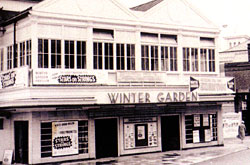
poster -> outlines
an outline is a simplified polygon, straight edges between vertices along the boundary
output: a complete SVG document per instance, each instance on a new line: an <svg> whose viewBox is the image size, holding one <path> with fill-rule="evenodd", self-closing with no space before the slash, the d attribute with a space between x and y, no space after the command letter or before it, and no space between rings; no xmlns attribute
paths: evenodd
<svg viewBox="0 0 250 165"><path fill-rule="evenodd" d="M204 114L203 117L203 126L209 126L209 116Z"/></svg>
<svg viewBox="0 0 250 165"><path fill-rule="evenodd" d="M138 140L142 140L145 139L145 126L138 126L137 128L138 132L137 130L137 136Z"/></svg>
<svg viewBox="0 0 250 165"><path fill-rule="evenodd" d="M199 130L193 130L193 143L199 143L200 141L200 139Z"/></svg>
<svg viewBox="0 0 250 165"><path fill-rule="evenodd" d="M209 129L205 129L205 142L207 142L212 141L211 130Z"/></svg>
<svg viewBox="0 0 250 165"><path fill-rule="evenodd" d="M200 115L194 115L194 127L200 127Z"/></svg>
<svg viewBox="0 0 250 165"><path fill-rule="evenodd" d="M124 127L125 141L124 145L125 143L125 149L128 149L135 148L135 139L134 128L134 124L125 124Z"/></svg>
<svg viewBox="0 0 250 165"><path fill-rule="evenodd" d="M78 121L67 121L65 122L52 122L52 156L58 156L67 155L78 154Z"/></svg>
<svg viewBox="0 0 250 165"><path fill-rule="evenodd" d="M151 146L157 146L157 123L148 123L148 145Z"/></svg>

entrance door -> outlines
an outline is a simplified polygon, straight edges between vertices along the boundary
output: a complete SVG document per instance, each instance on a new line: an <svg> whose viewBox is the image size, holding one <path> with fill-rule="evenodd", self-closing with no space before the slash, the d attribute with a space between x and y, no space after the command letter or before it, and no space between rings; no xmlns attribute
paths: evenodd
<svg viewBox="0 0 250 165"><path fill-rule="evenodd" d="M95 121L95 125L96 151L96 158L111 157L117 157L118 155L118 149L117 124L117 119L98 119L96 120Z"/></svg>
<svg viewBox="0 0 250 165"><path fill-rule="evenodd" d="M180 141L179 124L179 116L177 115L173 116L167 116L161 117L161 124L162 142L162 149L163 151L176 150L180 150Z"/></svg>
<svg viewBox="0 0 250 165"><path fill-rule="evenodd" d="M14 127L15 145L15 162L17 163L28 164L28 121L15 121L14 123Z"/></svg>

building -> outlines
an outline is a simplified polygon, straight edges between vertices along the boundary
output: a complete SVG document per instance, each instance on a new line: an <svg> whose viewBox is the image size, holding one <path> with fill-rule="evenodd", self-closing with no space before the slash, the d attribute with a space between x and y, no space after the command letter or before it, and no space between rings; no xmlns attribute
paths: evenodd
<svg viewBox="0 0 250 165"><path fill-rule="evenodd" d="M223 102L234 100L234 78L220 77L217 44L219 29L184 0L157 0L129 9L123 6L117 0L94 0L90 1L76 0L45 0L1 23L0 52L1 85L0 96L0 132L3 138L0 142L0 156L9 150L14 152L14 162L19 163L25 163L34 164L125 155L132 154L218 145L223 145L222 116L221 110Z"/></svg>

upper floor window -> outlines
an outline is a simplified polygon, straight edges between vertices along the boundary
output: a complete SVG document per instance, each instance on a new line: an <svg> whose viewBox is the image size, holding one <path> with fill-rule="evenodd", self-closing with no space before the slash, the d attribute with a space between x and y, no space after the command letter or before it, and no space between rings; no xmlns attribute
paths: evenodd
<svg viewBox="0 0 250 165"><path fill-rule="evenodd" d="M207 72L207 49L200 49L200 64L201 72Z"/></svg>
<svg viewBox="0 0 250 165"><path fill-rule="evenodd" d="M112 70L114 67L113 47L113 45L114 44L110 43L94 42L94 69L101 69ZM104 66L104 68L102 67ZM104 65L103 64L104 62Z"/></svg>
<svg viewBox="0 0 250 165"><path fill-rule="evenodd" d="M3 71L4 69L4 49L2 49L4 48L0 49L0 71Z"/></svg>
<svg viewBox="0 0 250 165"><path fill-rule="evenodd" d="M18 67L18 54L17 50L18 46L19 45L15 44L13 46L13 57L14 55L13 62L13 67L16 68Z"/></svg>
<svg viewBox="0 0 250 165"><path fill-rule="evenodd" d="M135 70L135 45L131 44L117 44L116 47L116 58L117 70Z"/></svg>
<svg viewBox="0 0 250 165"><path fill-rule="evenodd" d="M26 41L26 65L28 65L31 69L31 63L32 59L31 54L32 47L31 46L31 40L27 40L29 41Z"/></svg>
<svg viewBox="0 0 250 165"><path fill-rule="evenodd" d="M51 40L51 68L61 68L61 40Z"/></svg>
<svg viewBox="0 0 250 165"><path fill-rule="evenodd" d="M41 68L48 68L48 40L46 39L38 39L38 67Z"/></svg>
<svg viewBox="0 0 250 165"><path fill-rule="evenodd" d="M183 48L183 71L190 71L190 49L188 48Z"/></svg>
<svg viewBox="0 0 250 165"><path fill-rule="evenodd" d="M165 46L161 46L161 71L169 71L169 47Z"/></svg>
<svg viewBox="0 0 250 165"><path fill-rule="evenodd" d="M215 53L214 49L208 49L209 53L209 72L215 72Z"/></svg>
<svg viewBox="0 0 250 165"><path fill-rule="evenodd" d="M77 69L86 69L86 42L82 41L77 41Z"/></svg>
<svg viewBox="0 0 250 165"><path fill-rule="evenodd" d="M158 53L158 46L155 46L151 45L152 46L147 45L142 45L141 48L141 58L142 70L159 70L158 68L159 64Z"/></svg>
<svg viewBox="0 0 250 165"><path fill-rule="evenodd" d="M10 69L12 69L13 57L13 46L8 46L7 49L7 67L8 71Z"/></svg>
<svg viewBox="0 0 250 165"><path fill-rule="evenodd" d="M178 70L177 61L177 47L170 47L170 71L177 71Z"/></svg>
<svg viewBox="0 0 250 165"><path fill-rule="evenodd" d="M65 47L64 45L65 49L65 53L64 51L65 55L65 68L68 69L73 69L75 66L75 58L74 51L75 53L74 48L74 41L65 41Z"/></svg>
<svg viewBox="0 0 250 165"><path fill-rule="evenodd" d="M199 70L198 61L198 49L196 48L183 48L183 71L190 71L194 72Z"/></svg>
<svg viewBox="0 0 250 165"><path fill-rule="evenodd" d="M19 60L20 58L19 62L20 60L20 66L24 66L25 64L25 42L21 42L20 44L19 42Z"/></svg>

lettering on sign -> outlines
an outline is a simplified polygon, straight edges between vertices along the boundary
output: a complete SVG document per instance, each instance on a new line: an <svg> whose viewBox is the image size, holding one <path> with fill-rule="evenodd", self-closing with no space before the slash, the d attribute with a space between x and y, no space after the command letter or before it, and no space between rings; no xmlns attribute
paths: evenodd
<svg viewBox="0 0 250 165"><path fill-rule="evenodd" d="M1 78L2 88L11 87L9 86L14 86L15 84L16 79L16 75L14 71L10 72L2 74Z"/></svg>
<svg viewBox="0 0 250 165"><path fill-rule="evenodd" d="M158 102L162 103L167 102L179 102L194 101L198 101L198 94L194 92L160 92L156 94L151 94L147 92L132 92L130 93L108 93L109 101L110 99L111 104L123 103L145 103Z"/></svg>
<svg viewBox="0 0 250 165"><path fill-rule="evenodd" d="M96 83L97 79L96 81L96 76L94 75L60 75L58 78L58 82L61 83Z"/></svg>

